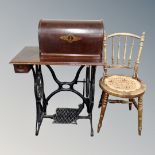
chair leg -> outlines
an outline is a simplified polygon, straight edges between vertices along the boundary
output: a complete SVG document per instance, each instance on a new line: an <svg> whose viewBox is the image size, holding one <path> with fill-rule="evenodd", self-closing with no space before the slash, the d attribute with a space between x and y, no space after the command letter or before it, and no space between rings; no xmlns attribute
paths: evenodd
<svg viewBox="0 0 155 155"><path fill-rule="evenodd" d="M143 105L143 95L142 95L138 97L138 134L141 135L142 129L142 119Z"/></svg>
<svg viewBox="0 0 155 155"><path fill-rule="evenodd" d="M132 110L132 103L129 103L129 110ZM133 100L131 99L128 100L131 102L133 102Z"/></svg>
<svg viewBox="0 0 155 155"><path fill-rule="evenodd" d="M98 126L97 132L99 133L100 130L102 126L102 123L104 116L107 105L108 98L109 94L105 92L102 99L102 105L100 115Z"/></svg>

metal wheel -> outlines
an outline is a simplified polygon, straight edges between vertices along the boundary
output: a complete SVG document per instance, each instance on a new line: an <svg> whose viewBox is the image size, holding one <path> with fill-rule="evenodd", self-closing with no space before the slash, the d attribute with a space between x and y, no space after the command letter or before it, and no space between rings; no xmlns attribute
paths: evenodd
<svg viewBox="0 0 155 155"><path fill-rule="evenodd" d="M89 97L90 93L90 67L87 67L86 70L86 97Z"/></svg>
<svg viewBox="0 0 155 155"><path fill-rule="evenodd" d="M36 96L38 99L42 99L43 97L43 82L42 73L41 75L40 71L36 77L36 81L35 86Z"/></svg>
<svg viewBox="0 0 155 155"><path fill-rule="evenodd" d="M90 103L90 109L88 110L92 111L94 103L94 99L95 89L95 77L96 67L94 66L92 66L91 71L91 76L90 89L90 97L89 95Z"/></svg>

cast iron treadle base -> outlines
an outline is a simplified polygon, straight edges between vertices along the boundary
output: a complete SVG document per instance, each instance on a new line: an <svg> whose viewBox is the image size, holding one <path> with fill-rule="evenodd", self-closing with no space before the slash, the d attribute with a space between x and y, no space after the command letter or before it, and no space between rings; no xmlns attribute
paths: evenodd
<svg viewBox="0 0 155 155"><path fill-rule="evenodd" d="M54 80L58 86L58 88L50 93L47 97L45 94L44 89L44 81L41 68L41 65L35 65L35 69L32 65L32 70L34 78L34 90L36 101L36 135L40 134L39 133L40 128L44 118L49 118L54 120L54 123L69 124L77 124L77 120L80 119L88 119L90 120L91 132L91 136L93 136L94 135L92 121L92 111L94 103L95 80L95 78L96 66L86 66L86 76L83 81L79 80L78 80L81 72L84 67L84 65L80 66L76 73L75 77L74 78L71 82L62 82L57 78L55 73L51 66L50 65L46 65L46 66L49 70ZM56 110L56 114L52 115L47 115L47 107L50 99L56 94L60 92L66 92L64 91L74 93L82 99L82 102L77 109L73 108L57 108ZM83 84L83 93L80 92L74 88L74 85L78 84L80 82L84 83ZM81 111L85 108L83 107L86 106L88 115L86 116L80 116ZM63 87L66 86L67 84L67 87Z"/></svg>

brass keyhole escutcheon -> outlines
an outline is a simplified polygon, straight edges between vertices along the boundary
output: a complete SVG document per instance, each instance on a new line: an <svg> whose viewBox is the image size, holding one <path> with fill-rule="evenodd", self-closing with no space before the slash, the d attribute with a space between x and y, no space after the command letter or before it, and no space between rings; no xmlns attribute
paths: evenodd
<svg viewBox="0 0 155 155"><path fill-rule="evenodd" d="M62 36L61 35L60 39L66 41L70 43L81 40L81 37L70 34Z"/></svg>
<svg viewBox="0 0 155 155"><path fill-rule="evenodd" d="M75 38L71 35L68 36L68 41L71 41Z"/></svg>

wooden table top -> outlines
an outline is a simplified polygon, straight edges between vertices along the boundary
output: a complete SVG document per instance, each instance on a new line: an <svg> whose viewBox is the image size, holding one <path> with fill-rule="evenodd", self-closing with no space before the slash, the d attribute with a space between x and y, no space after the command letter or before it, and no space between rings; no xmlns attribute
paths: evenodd
<svg viewBox="0 0 155 155"><path fill-rule="evenodd" d="M57 58L58 59L53 58L55 59L49 61L45 60L44 61L40 59L39 48L37 47L24 47L24 49L22 49L20 53L15 56L10 62L12 64L19 64L30 65L34 64L43 65L91 65L102 66L103 64L103 60L91 60L87 59L81 60L77 60L76 57L73 59L65 59L61 60Z"/></svg>

